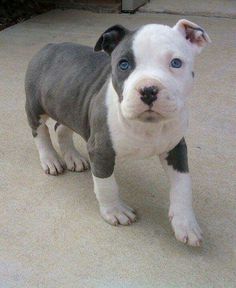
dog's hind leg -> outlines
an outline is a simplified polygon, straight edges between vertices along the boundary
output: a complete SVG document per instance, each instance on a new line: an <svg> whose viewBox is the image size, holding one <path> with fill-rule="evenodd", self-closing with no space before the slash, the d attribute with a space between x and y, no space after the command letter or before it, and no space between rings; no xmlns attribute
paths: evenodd
<svg viewBox="0 0 236 288"><path fill-rule="evenodd" d="M27 114L28 122L32 130L32 134L37 148L38 149L41 165L46 174L57 175L63 172L63 162L59 158L52 144L48 128L45 123L48 117L40 106L33 103L34 98L29 98L26 102L25 109Z"/></svg>
<svg viewBox="0 0 236 288"><path fill-rule="evenodd" d="M35 143L39 153L39 157L40 159L41 165L46 174L55 175L61 174L62 173L64 169L63 167L63 163L60 159L52 144L48 128L46 124L47 116L43 114L40 118L39 122L39 126L35 129L32 130L32 135L33 133Z"/></svg>
<svg viewBox="0 0 236 288"><path fill-rule="evenodd" d="M76 149L73 142L73 131L69 128L68 127L61 124L56 123L55 125L55 129L57 136L58 141L61 151L63 157L66 164L68 170L72 171L81 172L86 170L89 169L89 164L87 160L81 156L79 152Z"/></svg>

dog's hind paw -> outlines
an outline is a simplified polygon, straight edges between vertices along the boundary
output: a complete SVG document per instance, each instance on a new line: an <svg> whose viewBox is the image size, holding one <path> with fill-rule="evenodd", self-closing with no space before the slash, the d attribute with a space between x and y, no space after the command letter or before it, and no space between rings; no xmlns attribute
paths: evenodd
<svg viewBox="0 0 236 288"><path fill-rule="evenodd" d="M49 155L44 155L40 157L40 159L41 165L45 173L51 175L56 176L63 173L64 171L64 164L62 160L57 157L57 155L51 154L47 154Z"/></svg>
<svg viewBox="0 0 236 288"><path fill-rule="evenodd" d="M67 169L74 172L82 172L89 169L90 166L88 161L83 157L81 156L77 150L73 149L72 149L68 151L63 155L64 160L66 164Z"/></svg>

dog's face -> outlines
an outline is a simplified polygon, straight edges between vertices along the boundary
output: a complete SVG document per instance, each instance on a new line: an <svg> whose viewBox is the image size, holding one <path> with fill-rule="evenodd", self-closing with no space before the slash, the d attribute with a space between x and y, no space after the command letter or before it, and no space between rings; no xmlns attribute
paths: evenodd
<svg viewBox="0 0 236 288"><path fill-rule="evenodd" d="M112 75L112 84L119 98L121 112L125 118L139 120L145 122L156 122L162 119L170 118L180 112L185 103L186 96L190 93L193 82L193 65L194 57L201 49L210 40L205 31L195 24L186 20L181 20L172 28L168 26L154 24L146 25L135 31L131 32L121 26L116 25L105 31L96 44L95 51L102 50L102 49L111 55Z"/></svg>

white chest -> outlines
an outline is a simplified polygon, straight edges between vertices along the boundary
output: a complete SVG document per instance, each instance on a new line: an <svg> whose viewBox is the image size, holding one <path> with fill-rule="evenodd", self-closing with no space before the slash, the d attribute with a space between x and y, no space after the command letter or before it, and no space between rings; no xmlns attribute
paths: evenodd
<svg viewBox="0 0 236 288"><path fill-rule="evenodd" d="M117 95L113 95L114 92L110 85L107 95L106 102L108 110L107 121L114 150L118 158L130 158L141 159L153 156L154 155L159 155L172 149L176 146L185 134L188 126L188 113L186 109L183 109L181 113L173 118L155 123L146 123L136 120L128 120L123 117L119 107L120 107L117 99Z"/></svg>
<svg viewBox="0 0 236 288"><path fill-rule="evenodd" d="M130 158L141 159L150 157L154 155L159 155L172 149L176 146L184 135L186 131L187 127L187 119L186 114L182 117L167 121L154 124L144 123L136 121L130 125L126 125L125 123L119 122L119 120L115 118L113 113L114 118L110 117L109 122L109 127L112 141L114 149L118 158Z"/></svg>

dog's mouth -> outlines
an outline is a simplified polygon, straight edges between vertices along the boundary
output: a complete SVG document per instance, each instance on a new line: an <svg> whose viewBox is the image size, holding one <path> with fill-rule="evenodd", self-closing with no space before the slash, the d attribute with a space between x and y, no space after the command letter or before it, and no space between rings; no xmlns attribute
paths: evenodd
<svg viewBox="0 0 236 288"><path fill-rule="evenodd" d="M154 123L159 121L164 118L163 117L162 115L155 111L150 108L151 109L146 110L139 115L138 119L143 122L150 122Z"/></svg>

